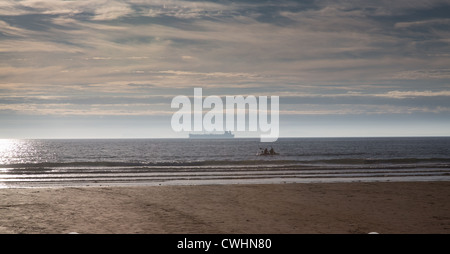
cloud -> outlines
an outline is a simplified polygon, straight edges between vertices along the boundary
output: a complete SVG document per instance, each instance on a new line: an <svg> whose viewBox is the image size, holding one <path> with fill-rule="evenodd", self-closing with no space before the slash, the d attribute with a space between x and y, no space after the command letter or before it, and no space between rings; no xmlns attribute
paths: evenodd
<svg viewBox="0 0 450 254"><path fill-rule="evenodd" d="M447 91L390 91L384 94L376 94L373 96L378 96L394 98L405 98L426 97L430 97L443 96L450 97L450 90L445 90Z"/></svg>
<svg viewBox="0 0 450 254"><path fill-rule="evenodd" d="M227 15L231 15L236 10L236 6L230 4L225 1L221 3L209 1L193 1L171 0L144 1L140 0L129 1L138 11L139 15L151 17L173 17L181 19L195 19L209 17L207 18L218 17L222 17Z"/></svg>
<svg viewBox="0 0 450 254"><path fill-rule="evenodd" d="M450 79L450 69L434 69L430 70L414 70L402 71L394 75L393 78L400 79L409 80L422 79L420 80L433 79ZM445 54L444 57L446 57Z"/></svg>
<svg viewBox="0 0 450 254"><path fill-rule="evenodd" d="M430 19L428 20L424 20L405 22L401 22L395 23L395 28L406 28L419 27L426 26L424 27L434 26L432 27L439 26L437 27L442 26L448 27L450 24L450 19Z"/></svg>
<svg viewBox="0 0 450 254"><path fill-rule="evenodd" d="M176 75L189 76L204 76L208 77L225 78L230 78L228 77L234 78L238 77L239 78L246 78L244 77L250 78L254 78L259 76L254 74L249 73L229 72L230 73L220 72L212 72L208 73L202 72L204 73L199 72L181 71L168 70L166 71L159 71L159 73Z"/></svg>
<svg viewBox="0 0 450 254"><path fill-rule="evenodd" d="M132 11L128 3L120 1L112 0L86 1L73 1L51 0L25 0L19 1L5 0L7 1L2 1L0 15L7 15L12 16L36 14L45 15L55 15L72 17L81 14L91 15L92 20L111 20L131 13Z"/></svg>
<svg viewBox="0 0 450 254"><path fill-rule="evenodd" d="M62 1L56 0L40 1L36 0L14 1L0 1L0 56L5 60L0 63L0 107L3 111L59 115L105 114L110 115L139 115L168 113L164 101L181 94L192 95L192 87L203 87L205 94L224 95L246 94L259 95L280 95L284 114L340 115L351 114L407 114L420 112L434 114L448 114L448 99L450 40L448 11L450 7L449 1L325 1L202 1L164 0L148 1L140 0Z"/></svg>
<svg viewBox="0 0 450 254"><path fill-rule="evenodd" d="M23 37L24 35L24 30L17 27L12 26L6 22L0 20L0 32L3 36L12 37Z"/></svg>
<svg viewBox="0 0 450 254"><path fill-rule="evenodd" d="M130 5L121 2L113 1L108 1L103 4L95 8L95 16L91 19L94 20L113 20L118 18L124 16L128 15L132 13L132 9L128 6Z"/></svg>
<svg viewBox="0 0 450 254"><path fill-rule="evenodd" d="M415 114L419 113L446 114L450 113L450 107L418 107L404 106L382 105L360 105L356 107L352 104L348 104L336 105L332 108L321 105L314 104L310 105L306 104L302 105L300 109L285 109L280 111L280 116L301 116L310 115L312 116L317 115L321 116L328 115L340 116L349 115L372 116L375 115L394 115Z"/></svg>
<svg viewBox="0 0 450 254"><path fill-rule="evenodd" d="M9 34L22 34L33 40L21 41L22 46L13 49L14 39L4 50L9 52L20 51L48 51L52 48L84 55L84 59L116 61L115 69L131 69L127 60L120 65L118 60L140 55L148 60L143 70L168 70L198 72L242 72L277 75L281 79L288 75L295 79L316 82L344 81L350 79L380 79L380 76L399 78L404 71L399 68L399 63L412 67L422 66L431 59L404 57L413 52L431 55L439 51L435 46L433 50L418 49L420 41L403 38L394 25L389 31L383 22L372 17L387 16L386 6L353 2L344 6L325 1L316 1L309 4L286 0L279 4L244 2L232 3L227 1L217 2L178 1L79 1L75 3L62 1L33 1L9 2L10 15L14 13L19 14L14 20L24 19L24 12L28 15L38 15L32 28L24 22L21 30L14 30L7 19ZM404 4L393 4L405 14L419 8ZM438 21L417 20L427 26L435 26ZM419 5L434 8L438 3ZM279 19L286 19L290 22L280 25ZM404 26L404 22L395 22L397 28ZM193 61L188 69L183 61ZM148 15L151 10L159 10L158 14ZM431 72L438 66L430 66ZM329 73L324 77L323 72ZM112 66L108 64L105 69Z"/></svg>
<svg viewBox="0 0 450 254"><path fill-rule="evenodd" d="M441 106L446 107L450 107L450 90L432 91L427 90L419 91L404 91L392 90L394 91L380 92L376 93L367 91L365 92L359 92L349 91L345 93L306 93L296 92L282 93L278 94L281 98L282 104L291 105L302 105L306 104L315 105L358 105L358 107L362 105L384 105L414 107L416 106L432 108L436 108Z"/></svg>

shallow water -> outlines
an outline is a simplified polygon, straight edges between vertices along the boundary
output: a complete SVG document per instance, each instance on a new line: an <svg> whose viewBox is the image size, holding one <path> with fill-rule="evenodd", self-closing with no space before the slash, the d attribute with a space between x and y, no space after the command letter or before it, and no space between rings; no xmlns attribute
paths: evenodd
<svg viewBox="0 0 450 254"><path fill-rule="evenodd" d="M49 140L0 140L0 187L80 186L119 185L213 184L232 183L273 183L296 182L374 181L421 181L450 180L450 137L417 137L413 138L282 138L274 143L260 143L258 139L206 140L170 139ZM272 146L279 155L269 156L256 156L259 149Z"/></svg>

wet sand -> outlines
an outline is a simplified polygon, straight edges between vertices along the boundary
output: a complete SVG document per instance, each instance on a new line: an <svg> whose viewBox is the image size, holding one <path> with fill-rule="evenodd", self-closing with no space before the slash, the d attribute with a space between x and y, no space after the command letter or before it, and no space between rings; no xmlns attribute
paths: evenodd
<svg viewBox="0 0 450 254"><path fill-rule="evenodd" d="M450 182L371 182L369 183L348 183L237 185L162 186L148 187L107 187L8 189L0 189L0 233L50 233L63 234L73 232L94 234L101 233L156 233L161 234L184 233L257 233L268 234L291 233L323 234L334 233L358 233L365 234L370 232L411 234L422 233L450 233Z"/></svg>

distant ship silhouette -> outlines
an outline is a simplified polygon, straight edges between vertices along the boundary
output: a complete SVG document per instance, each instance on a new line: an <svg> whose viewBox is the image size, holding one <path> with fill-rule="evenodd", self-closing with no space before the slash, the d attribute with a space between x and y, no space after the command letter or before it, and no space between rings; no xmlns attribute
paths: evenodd
<svg viewBox="0 0 450 254"><path fill-rule="evenodd" d="M207 133L196 134L192 133L189 134L189 138L192 139L232 139L234 138L234 134L231 133L231 131L225 131L223 134Z"/></svg>

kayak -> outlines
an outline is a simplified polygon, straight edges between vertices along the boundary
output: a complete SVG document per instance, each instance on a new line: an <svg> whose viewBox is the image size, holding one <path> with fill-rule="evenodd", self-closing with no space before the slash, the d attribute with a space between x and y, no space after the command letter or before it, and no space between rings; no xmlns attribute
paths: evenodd
<svg viewBox="0 0 450 254"><path fill-rule="evenodd" d="M280 154L275 152L273 153L264 153L264 151L261 151L259 152L255 155L260 156L267 156L274 155L278 155Z"/></svg>

